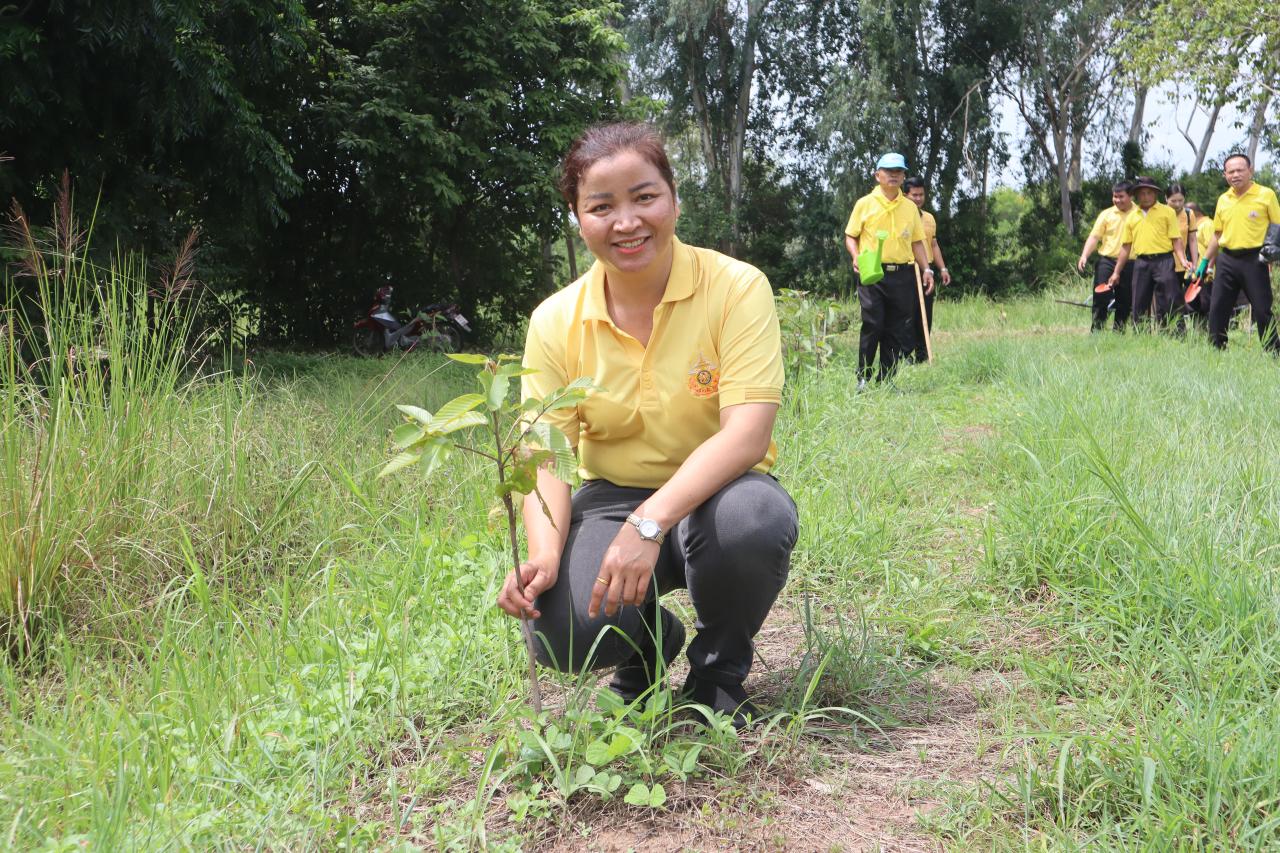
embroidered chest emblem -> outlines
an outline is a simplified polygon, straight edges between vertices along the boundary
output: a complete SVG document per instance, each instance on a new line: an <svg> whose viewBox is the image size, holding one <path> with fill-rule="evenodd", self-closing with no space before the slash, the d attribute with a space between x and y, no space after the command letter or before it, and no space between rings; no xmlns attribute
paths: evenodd
<svg viewBox="0 0 1280 853"><path fill-rule="evenodd" d="M1252 220L1256 220L1256 219L1260 218L1259 211L1255 210L1251 210L1248 214L1248 218Z"/></svg>
<svg viewBox="0 0 1280 853"><path fill-rule="evenodd" d="M718 392L720 373L718 366L706 360L704 355L700 352L697 360L688 373L688 388L695 397L706 398Z"/></svg>

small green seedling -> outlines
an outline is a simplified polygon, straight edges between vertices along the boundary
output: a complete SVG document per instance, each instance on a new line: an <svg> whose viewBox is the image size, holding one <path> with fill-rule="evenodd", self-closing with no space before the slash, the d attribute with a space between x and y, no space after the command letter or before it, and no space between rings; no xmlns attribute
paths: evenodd
<svg viewBox="0 0 1280 853"><path fill-rule="evenodd" d="M482 393L463 394L443 405L435 414L412 405L397 405L408 421L395 429L391 437L397 453L379 474L379 478L421 463L428 478L456 448L491 460L496 472L495 492L506 512L513 570L523 595L516 510L513 495L535 493L549 519L550 513L537 490L537 471L545 466L564 482L572 482L576 472L576 458L569 440L559 429L541 419L547 412L577 406L594 388L591 377L582 377L542 398L528 398L521 403L508 401L513 379L536 371L521 366L519 356L501 355L494 359L480 354L452 354L447 357L461 363L478 366L477 377ZM536 667L536 640L526 613L519 617L527 651L532 706L535 714L541 714L542 702ZM486 426L488 435L479 447L458 441L459 433Z"/></svg>

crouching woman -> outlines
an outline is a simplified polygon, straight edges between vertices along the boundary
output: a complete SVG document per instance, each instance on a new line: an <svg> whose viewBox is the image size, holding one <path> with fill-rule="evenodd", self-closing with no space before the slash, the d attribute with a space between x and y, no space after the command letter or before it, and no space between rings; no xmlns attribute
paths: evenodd
<svg viewBox="0 0 1280 853"><path fill-rule="evenodd" d="M584 276L544 301L532 314L525 349L525 396L542 396L585 375L600 387L579 406L547 415L577 446L583 485L575 491L544 470L537 481L551 519L532 495L523 502L530 556L520 569L526 593L521 596L513 572L506 580L497 605L511 616L527 610L541 639L541 662L567 671L617 666L610 687L630 702L654 687L659 660L669 664L684 647L685 627L657 598L675 588L687 588L696 616L683 698L732 715L737 726L759 715L742 685L753 663L754 639L787 578L798 527L796 505L769 472L777 453L772 434L784 382L779 327L770 284L758 269L711 250L683 245L674 234L680 210L672 171L660 137L646 125L616 124L591 128L573 143L564 161L560 187L595 263Z"/></svg>

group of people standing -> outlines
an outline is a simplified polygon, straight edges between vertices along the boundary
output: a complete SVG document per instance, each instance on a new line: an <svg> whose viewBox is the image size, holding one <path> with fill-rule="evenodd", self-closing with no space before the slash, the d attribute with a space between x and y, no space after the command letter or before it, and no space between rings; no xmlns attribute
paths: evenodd
<svg viewBox="0 0 1280 853"><path fill-rule="evenodd" d="M1222 170L1229 188L1218 198L1212 218L1196 203L1188 201L1183 187L1175 182L1163 190L1164 204L1158 200L1162 188L1147 175L1112 186L1112 206L1100 212L1082 250L1077 267L1083 274L1095 249L1100 253L1094 268L1093 330L1104 329L1108 313L1114 308L1114 328L1122 332L1127 326L1148 323L1165 330L1176 319L1175 331L1184 332L1188 314L1207 327L1211 342L1218 348L1226 347L1228 326L1236 304L1242 300L1248 303L1261 340L1267 350L1280 354L1280 341L1273 322L1273 298L1268 265L1260 255L1269 225L1280 225L1280 204L1274 191L1253 181L1253 165L1248 155L1238 153L1227 156Z"/></svg>

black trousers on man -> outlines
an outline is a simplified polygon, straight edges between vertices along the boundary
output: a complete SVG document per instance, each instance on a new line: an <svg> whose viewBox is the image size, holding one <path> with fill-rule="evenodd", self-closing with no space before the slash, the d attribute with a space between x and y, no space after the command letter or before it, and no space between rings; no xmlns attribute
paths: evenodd
<svg viewBox="0 0 1280 853"><path fill-rule="evenodd" d="M1238 295L1243 291L1251 307L1253 319L1264 347L1274 354L1280 354L1280 344L1273 323L1273 294L1267 265L1258 259L1258 249L1233 250L1224 248L1218 254L1208 320L1210 340L1214 346L1221 349L1226 347L1228 327Z"/></svg>
<svg viewBox="0 0 1280 853"><path fill-rule="evenodd" d="M884 264L885 278L873 285L859 285L858 292L861 311L861 324L858 365L860 379L873 379L873 366L879 349L879 366L876 378L883 379L890 375L899 360L914 349L915 319L919 312L914 273L911 264Z"/></svg>
<svg viewBox="0 0 1280 853"><path fill-rule="evenodd" d="M1126 264L1114 289L1100 292L1095 289L1092 304L1092 331L1098 331L1105 327L1110 306L1114 301L1114 331L1123 332L1129 320L1132 309L1132 286L1133 264ZM1094 286L1108 281L1114 270L1116 263L1116 258L1100 256L1095 265Z"/></svg>
<svg viewBox="0 0 1280 853"><path fill-rule="evenodd" d="M1156 254L1135 256L1132 283L1133 300L1132 305L1132 318L1135 325L1150 318L1154 301L1155 321L1162 327L1166 327L1174 310L1181 307L1183 295L1172 252Z"/></svg>

